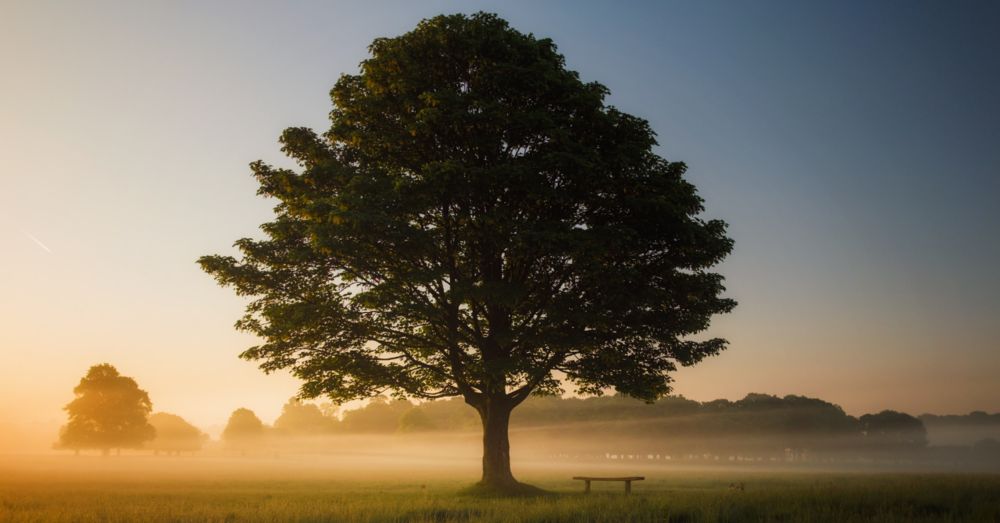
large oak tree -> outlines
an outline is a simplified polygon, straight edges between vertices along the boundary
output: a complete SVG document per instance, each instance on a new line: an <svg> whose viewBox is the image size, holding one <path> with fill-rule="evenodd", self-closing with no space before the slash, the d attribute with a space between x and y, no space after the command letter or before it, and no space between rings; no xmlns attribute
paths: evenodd
<svg viewBox="0 0 1000 523"><path fill-rule="evenodd" d="M698 219L704 203L684 177L685 164L662 159L651 151L656 143L648 122L603 104L609 90L597 83L583 83L550 41L523 34L492 14L436 16L401 37L375 39L358 75L343 75L332 90L331 129L321 136L306 128L288 128L281 137L282 150L301 166L300 172L252 163L262 196L278 199L275 221L262 225L268 239L237 241L242 257L206 256L198 262L223 285L255 298L236 327L260 336L265 342L242 353L244 359L262 361L262 370L288 369L304 381L301 397L327 396L340 402L391 392L399 396L428 399L461 396L480 413L484 431L483 486L502 489L519 488L510 471L508 421L511 410L531 394L558 393L560 373L584 395L610 389L651 402L671 391L670 372L721 352L725 339L692 340L691 336L708 328L711 315L730 311L736 303L723 297L723 277L709 271L733 249L722 221Z"/></svg>
<svg viewBox="0 0 1000 523"><path fill-rule="evenodd" d="M105 363L92 366L73 390L76 398L64 407L69 416L69 422L62 429L55 448L80 450L85 449L100 449L105 457L110 454L110 448L142 448L144 442L156 438L156 429L146 420L153 406L147 392L139 388L134 378L121 375L114 366Z"/></svg>

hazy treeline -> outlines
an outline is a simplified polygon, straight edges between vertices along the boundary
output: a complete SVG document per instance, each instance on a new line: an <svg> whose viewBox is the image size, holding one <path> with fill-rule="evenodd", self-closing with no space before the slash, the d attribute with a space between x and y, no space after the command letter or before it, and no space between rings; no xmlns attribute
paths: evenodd
<svg viewBox="0 0 1000 523"><path fill-rule="evenodd" d="M589 398L533 397L514 410L511 419L512 439L528 442L533 452L587 456L638 455L677 459L718 456L764 460L859 459L897 458L937 456L946 459L998 459L997 440L985 437L960 447L929 447L927 423L936 428L943 423L959 424L971 417L985 427L1000 429L1000 415L938 416L926 415L918 417L889 410L857 417L846 414L840 406L819 399L790 395L783 398L764 394L750 394L738 401L720 400L700 402L677 396L666 397L651 405L621 395ZM479 415L459 398L417 404L379 397L365 406L338 414L336 408L328 404L321 406L290 400L273 426L264 431L274 438L327 434L397 434L480 431Z"/></svg>
<svg viewBox="0 0 1000 523"><path fill-rule="evenodd" d="M155 453L164 452L168 454L184 452L192 452L201 450L203 443L208 440L209 436L177 415L161 412L150 414L148 421L155 429L155 437L150 441L145 443L145 447L152 449Z"/></svg>
<svg viewBox="0 0 1000 523"><path fill-rule="evenodd" d="M963 446L971 444L975 446L991 446L990 440L1000 441L1000 413L990 414L980 411L975 411L966 415L942 415L924 414L919 417L927 429L932 445L941 446Z"/></svg>
<svg viewBox="0 0 1000 523"><path fill-rule="evenodd" d="M825 459L925 459L1000 462L1000 414L978 413L942 416L927 414L917 417L889 410L856 417L846 414L840 406L815 398L750 394L738 401L720 400L701 402L673 395L649 404L621 395L597 397L531 397L513 411L511 418L511 436L517 453L601 457L640 456L658 459L740 459L789 461ZM315 451L342 450L347 441L364 442L366 435L391 436L401 443L418 433L437 439L446 434L474 436L483 429L477 412L460 398L418 403L378 396L362 407L344 411L330 403L316 404L290 399L272 425L266 424L247 408L238 408L232 413L215 448L255 453L268 449ZM171 453L199 451L210 437L178 415L152 412L150 397L130 378L120 375L112 365L94 365L74 390L76 399L66 406L71 421L62 427L53 448L71 450L99 449L106 455L113 449L129 448ZM19 447L32 438L9 427L0 431L0 439ZM350 435L362 438L339 438L339 444L329 437Z"/></svg>

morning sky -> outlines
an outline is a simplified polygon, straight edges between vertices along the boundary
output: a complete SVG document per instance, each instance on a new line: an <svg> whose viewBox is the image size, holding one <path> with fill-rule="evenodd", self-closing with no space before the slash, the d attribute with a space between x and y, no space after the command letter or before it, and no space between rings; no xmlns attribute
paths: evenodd
<svg viewBox="0 0 1000 523"><path fill-rule="evenodd" d="M720 356L675 374L675 392L697 400L739 399L749 392L820 397L855 415L892 409L916 415L1000 411L1000 32L1000 5L995 2L583 2L579 1L275 2L3 1L0 10L0 421L64 421L62 410L88 366L109 362L149 392L156 410L175 413L202 427L223 422L236 407L249 407L270 423L299 384L287 374L267 376L236 356L255 340L232 329L246 302L213 282L194 262L201 255L235 252L231 245L239 237L258 237L274 203L259 198L247 164L257 159L288 167L276 139L290 125L326 131L330 89L341 73L356 73L373 38L398 36L436 14L495 12L523 32L551 38L584 81L599 81L611 89L610 104L648 120L659 136L659 155L689 163L688 177L706 200L706 218L725 219L737 246L719 269L739 307L716 320L708 335L728 338L731 347Z"/></svg>

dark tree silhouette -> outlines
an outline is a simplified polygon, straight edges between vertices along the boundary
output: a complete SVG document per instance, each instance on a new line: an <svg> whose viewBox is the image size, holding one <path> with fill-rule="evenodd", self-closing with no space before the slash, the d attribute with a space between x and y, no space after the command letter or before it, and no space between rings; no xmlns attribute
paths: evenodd
<svg viewBox="0 0 1000 523"><path fill-rule="evenodd" d="M209 255L198 260L205 270L241 295L257 297L237 326L265 340L241 355L268 372L287 368L304 381L301 397L329 396L336 403L391 392L401 396L429 399L460 395L478 412L484 429L483 486L492 489L520 488L510 472L508 430L510 412L531 394L552 394L561 388L552 372L559 371L584 394L598 394L609 388L651 402L671 392L669 372L723 351L726 340L692 341L689 336L707 329L712 315L730 311L736 302L721 297L723 277L709 271L733 249L722 221L698 219L704 203L684 177L685 164L667 162L652 152L655 137L647 122L603 104L608 89L597 83L584 83L566 65L552 41L522 34L492 14L436 16L401 37L376 39L359 75L343 75L332 91L331 129L321 138L307 128L290 128L281 136L282 150L302 166L302 173L252 163L262 196L277 198L277 220L262 226L269 239L237 241L243 259Z"/></svg>
<svg viewBox="0 0 1000 523"><path fill-rule="evenodd" d="M408 433L422 432L436 429L435 425L423 408L417 406L405 412L399 419L399 427L397 432L401 434Z"/></svg>
<svg viewBox="0 0 1000 523"><path fill-rule="evenodd" d="M866 414L859 418L866 442L872 448L880 450L892 450L915 449L926 447L928 443L926 428L921 420L908 414L890 410L886 410L876 414Z"/></svg>
<svg viewBox="0 0 1000 523"><path fill-rule="evenodd" d="M152 406L148 393L140 389L133 378L123 376L111 365L106 363L92 366L73 391L77 397L63 408L69 415L69 422L60 432L60 438L54 447L64 449L99 449L106 457L112 448L141 448L144 442L152 439L157 435L154 427L148 423L147 418Z"/></svg>
<svg viewBox="0 0 1000 523"><path fill-rule="evenodd" d="M232 413L221 436L227 448L241 451L241 455L245 456L247 451L262 447L264 443L263 435L264 431L263 424L253 411L245 408L239 408Z"/></svg>
<svg viewBox="0 0 1000 523"><path fill-rule="evenodd" d="M343 423L348 431L360 433L391 433L397 431L400 425L400 417L405 413L413 408L413 404L404 400L391 400L385 396L380 395L373 398L367 405L362 408L348 411L344 413Z"/></svg>
<svg viewBox="0 0 1000 523"><path fill-rule="evenodd" d="M203 442L207 436L199 429L195 427L179 416L172 414L160 412L150 415L148 421L156 429L156 436L148 446L157 454L162 451L169 453L176 452L201 450Z"/></svg>

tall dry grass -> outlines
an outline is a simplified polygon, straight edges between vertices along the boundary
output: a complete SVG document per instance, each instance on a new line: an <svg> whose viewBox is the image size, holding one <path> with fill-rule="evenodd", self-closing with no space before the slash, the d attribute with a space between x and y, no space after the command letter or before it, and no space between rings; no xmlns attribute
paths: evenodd
<svg viewBox="0 0 1000 523"><path fill-rule="evenodd" d="M595 483L590 496L562 469L535 466L520 475L520 479L551 491L553 495L522 499L496 499L462 496L457 493L474 479L475 468L466 463L436 465L437 461L400 465L396 471L390 463L367 467L347 463L283 460L159 459L75 459L68 457L0 463L0 521L7 522L356 522L666 522L738 522L761 521L874 522L953 521L987 522L1000 520L1000 475L917 474L779 473L741 470L701 471L663 469L642 471L649 479L633 484L633 495L625 497L621 483ZM733 482L746 484L745 492L730 491L727 486Z"/></svg>

